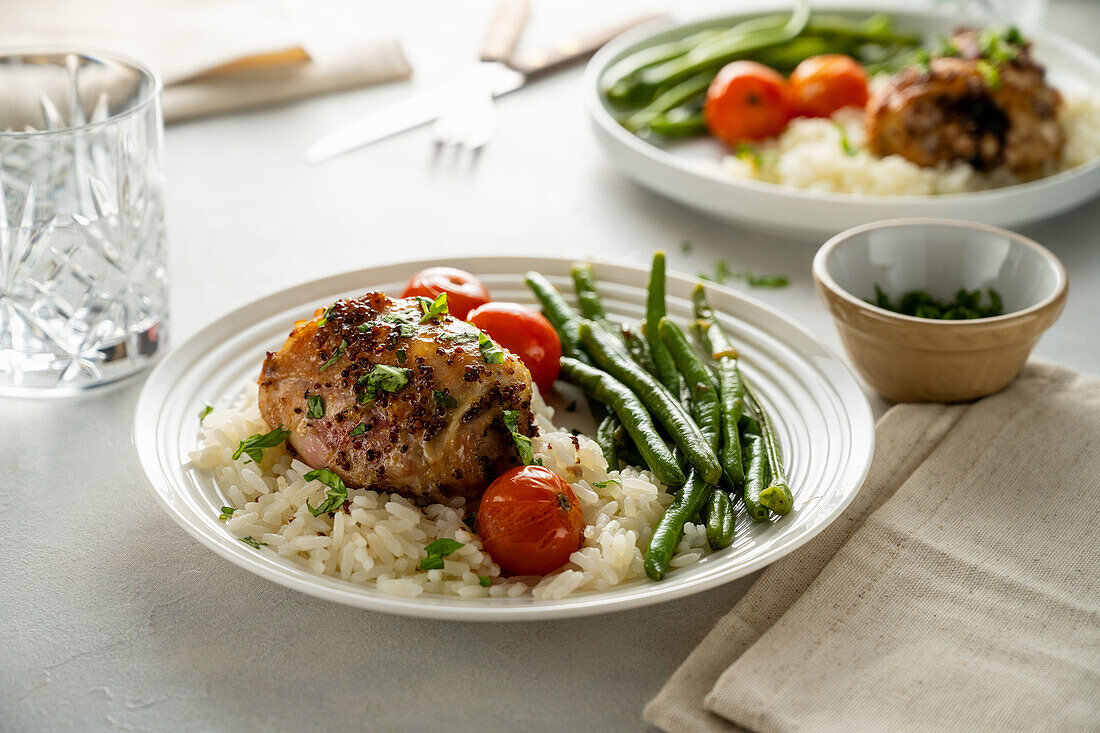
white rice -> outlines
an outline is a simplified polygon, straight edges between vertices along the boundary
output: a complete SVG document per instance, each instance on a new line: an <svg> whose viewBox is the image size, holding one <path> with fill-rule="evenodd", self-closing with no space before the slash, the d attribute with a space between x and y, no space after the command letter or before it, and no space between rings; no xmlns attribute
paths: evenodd
<svg viewBox="0 0 1100 733"><path fill-rule="evenodd" d="M673 496L648 472L630 468L610 472L597 443L582 435L575 436L553 425L553 412L536 393L532 403L540 433L533 441L536 457L570 484L580 503L586 524L583 545L563 568L546 576L506 577L463 521L466 515L465 499L419 508L402 496L361 489L348 489L349 510L313 517L305 505L308 499L315 507L326 496L326 485L302 478L311 468L281 448L266 449L260 464L250 463L245 455L234 461L231 456L241 439L271 430L259 414L256 389L253 385L228 408L211 412L202 423L199 448L190 453L191 468L211 472L228 505L236 509L226 526L238 537L251 537L268 545L264 549L301 562L311 570L358 583L374 583L384 594L411 597L430 592L467 598L531 596L555 600L579 592L601 590L645 577L643 554L653 530ZM708 553L704 527L690 523L670 565L675 568L691 565ZM466 544L446 558L442 569L418 570L419 563L426 555L425 546L439 538L452 538ZM479 577L491 578L491 586L483 586ZM600 488L595 484L617 479Z"/></svg>
<svg viewBox="0 0 1100 733"><path fill-rule="evenodd" d="M862 109L845 108L828 118L795 118L779 137L755 146L757 156L724 156L721 167L732 176L827 192L884 195L928 195L970 192L1011 185L1020 182L1004 170L982 174L965 162L929 168L919 166L898 155L877 157L866 151ZM1080 166L1100 155L1100 101L1096 97L1067 95L1061 111L1061 119L1067 138L1062 158L1046 175ZM843 148L841 128L847 138L852 155Z"/></svg>

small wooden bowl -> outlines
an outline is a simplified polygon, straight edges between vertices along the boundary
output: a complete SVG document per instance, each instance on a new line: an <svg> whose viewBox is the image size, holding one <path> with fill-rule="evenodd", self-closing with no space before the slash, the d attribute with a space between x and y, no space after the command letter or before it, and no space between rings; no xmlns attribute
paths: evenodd
<svg viewBox="0 0 1100 733"><path fill-rule="evenodd" d="M1063 265L1050 251L1024 236L992 226L953 220L904 219L878 222L850 229L825 242L814 259L813 274L819 295L833 316L850 359L867 382L886 399L897 402L955 402L973 400L1001 390L1016 377L1041 334L1055 322L1063 310L1069 285ZM952 321L917 318L882 309L864 300L874 298L876 283L895 301L904 293L921 288L938 299L951 300L959 288L986 290L992 288L1002 295L1005 314L997 317Z"/></svg>

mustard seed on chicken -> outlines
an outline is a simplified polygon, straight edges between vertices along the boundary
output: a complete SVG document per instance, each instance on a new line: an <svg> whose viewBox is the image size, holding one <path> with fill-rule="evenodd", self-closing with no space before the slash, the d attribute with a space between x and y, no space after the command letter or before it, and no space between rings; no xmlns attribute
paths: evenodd
<svg viewBox="0 0 1100 733"><path fill-rule="evenodd" d="M391 299L380 292L370 292L360 297L337 302L315 318L298 322L281 350L267 353L259 380L259 402L262 415L269 425L283 425L290 431L289 444L312 468L328 467L348 485L398 493L421 502L440 502L458 496L475 499L498 474L520 462L512 436L502 417L505 410L518 411L518 432L533 436L531 376L521 361L505 349L500 362L492 363L479 347L479 330L448 315L427 318L416 300Z"/></svg>

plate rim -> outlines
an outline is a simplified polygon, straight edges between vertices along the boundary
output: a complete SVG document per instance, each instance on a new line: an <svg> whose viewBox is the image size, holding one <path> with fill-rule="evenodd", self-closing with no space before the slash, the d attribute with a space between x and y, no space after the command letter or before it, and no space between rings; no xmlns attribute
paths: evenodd
<svg viewBox="0 0 1100 733"><path fill-rule="evenodd" d="M600 78L621 53L653 36L691 26L702 27L741 20L766 12L767 7L757 6L737 12L692 14L674 18L660 17L623 33L601 48L587 63L582 81L585 106L590 119L603 134L637 155L673 169L678 173L694 176L723 187L731 193L747 190L760 194L798 201L868 206L873 208L903 205L921 210L947 203L982 203L1007 197L1024 196L1053 187L1067 184L1100 169L1100 156L1074 168L1031 181L980 191L927 195L921 194L866 194L824 191L722 175L717 167L712 171L695 160L679 156L650 143L627 131L613 118L603 102L600 90ZM885 11L880 7L859 3L827 4L820 9L832 14L887 13L957 23L948 13L933 10L894 8ZM1037 29L1027 33L1044 46L1055 46L1090 67L1100 80L1100 58L1079 44L1053 31ZM918 211L914 211L913 216L923 215Z"/></svg>
<svg viewBox="0 0 1100 733"><path fill-rule="evenodd" d="M188 354L199 353L226 340L218 334L240 328L242 319L254 324L272 315L271 308L285 305L288 298L301 299L311 292L343 293L340 283L352 279L362 279L369 283L379 270L403 268L411 272L426 266L451 266L476 271L478 262L522 261L528 269L538 269L541 263L560 267L576 258L516 255L455 257L402 260L330 275L299 283L250 301L206 325L172 349L151 371L136 402L131 441L148 488L167 515L194 539L234 565L287 588L326 600L364 609L403 616L462 621L523 621L582 617L632 609L686 597L740 579L799 549L839 518L864 485L874 453L876 423L865 391L848 365L791 316L743 292L713 282L708 287L762 311L796 331L841 370L829 380L843 379L848 389L860 397L858 404L845 406L853 424L863 429L854 431L852 438L866 438L865 442L852 441L853 448L865 444L862 454L852 451L841 475L854 488L805 532L748 563L731 569L734 573L718 570L685 586L665 586L656 582L642 591L619 595L604 590L600 595L583 593L565 598L488 608L443 596L405 598L398 596L365 596L340 587L348 581L311 573L305 580L256 560L250 552L229 549L171 503L168 495L176 493L173 483L184 479L162 470L156 439L162 405L154 394L162 382L168 381L181 358L180 371L195 360ZM588 258L594 266L632 271L643 283L648 270L632 263L617 263ZM671 270L667 281L691 284L697 279Z"/></svg>

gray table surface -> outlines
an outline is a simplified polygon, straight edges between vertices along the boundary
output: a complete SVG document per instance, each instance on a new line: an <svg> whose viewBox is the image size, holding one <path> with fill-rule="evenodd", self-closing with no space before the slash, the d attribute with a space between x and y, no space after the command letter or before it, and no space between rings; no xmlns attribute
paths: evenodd
<svg viewBox="0 0 1100 733"><path fill-rule="evenodd" d="M639 730L643 705L721 615L744 593L752 578L665 605L589 619L485 625L399 618L340 606L295 593L238 569L193 541L159 509L136 464L129 436L140 379L103 394L65 403L0 401L0 688L0 730L293 730L345 726L375 730ZM444 78L475 51L489 5L439 1L377 10L403 39L418 74L413 82L328 97L284 107L173 126L167 132L172 332L177 344L226 311L307 279L412 257L499 253L554 253L644 264L656 248L667 248L672 268L693 273L724 257L738 268L790 274L791 287L752 294L799 319L839 353L837 334L813 292L809 268L816 244L789 242L714 223L632 184L610 167L593 142L579 99L580 70L563 73L502 100L498 135L473 167L457 160L433 160L427 130L417 131L315 168L300 162L303 146L332 125ZM1100 203L1089 206L1024 230L1063 258L1072 288L1065 314L1039 344L1037 355L1100 373L1097 315L1100 311ZM1089 0L1054 0L1047 25L1099 51L1100 4ZM545 4L537 5L531 26L543 32L571 21ZM689 256L677 246L686 238L695 244Z"/></svg>

